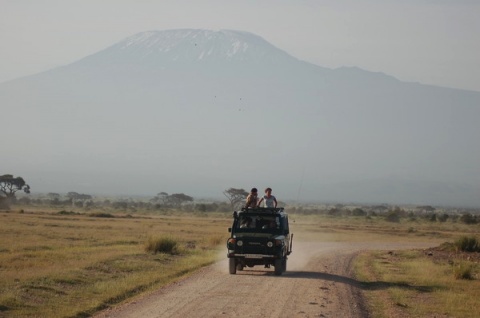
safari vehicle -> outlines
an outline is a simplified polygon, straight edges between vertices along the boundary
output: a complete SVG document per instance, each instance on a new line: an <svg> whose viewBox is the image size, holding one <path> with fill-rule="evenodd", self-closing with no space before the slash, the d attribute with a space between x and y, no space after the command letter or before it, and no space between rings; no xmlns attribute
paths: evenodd
<svg viewBox="0 0 480 318"><path fill-rule="evenodd" d="M289 233L288 215L285 213L283 208L249 208L233 212L233 223L232 227L228 229L231 235L227 242L229 265L229 274L236 274L237 270L243 270L246 266L251 267L258 265L264 266L268 268L273 265L275 275L280 275L286 271L288 254L289 256L292 251L293 234Z"/></svg>

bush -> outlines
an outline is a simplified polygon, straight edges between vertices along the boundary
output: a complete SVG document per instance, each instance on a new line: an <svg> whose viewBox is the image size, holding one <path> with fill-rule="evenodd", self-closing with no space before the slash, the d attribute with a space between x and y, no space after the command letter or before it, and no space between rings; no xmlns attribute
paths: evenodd
<svg viewBox="0 0 480 318"><path fill-rule="evenodd" d="M454 244L457 250L457 251L468 252L480 252L480 244L476 237L468 237L464 236L460 238L454 243Z"/></svg>
<svg viewBox="0 0 480 318"><path fill-rule="evenodd" d="M367 214L364 210L359 208L355 208L352 212L352 215L355 216L366 216Z"/></svg>
<svg viewBox="0 0 480 318"><path fill-rule="evenodd" d="M460 221L466 224L476 224L476 217L474 215L467 213L468 214L464 214L460 217Z"/></svg>
<svg viewBox="0 0 480 318"><path fill-rule="evenodd" d="M449 217L449 215L445 213L444 213L439 216L438 217L438 221L441 222L446 222Z"/></svg>
<svg viewBox="0 0 480 318"><path fill-rule="evenodd" d="M471 262L467 262L464 261L453 264L453 273L455 278L458 279L473 279L474 277L474 266Z"/></svg>
<svg viewBox="0 0 480 318"><path fill-rule="evenodd" d="M96 213L90 213L89 215L90 217L107 218L114 218L114 215L113 215L109 213L105 213L100 212Z"/></svg>
<svg viewBox="0 0 480 318"><path fill-rule="evenodd" d="M400 222L400 216L398 212L396 211L389 211L385 218L387 222Z"/></svg>
<svg viewBox="0 0 480 318"><path fill-rule="evenodd" d="M80 213L72 211L69 211L64 210L57 212L57 214L62 215L79 215Z"/></svg>
<svg viewBox="0 0 480 318"><path fill-rule="evenodd" d="M145 251L148 252L156 254L157 253L166 253L173 254L177 252L177 241L174 239L170 237L149 237L145 245Z"/></svg>

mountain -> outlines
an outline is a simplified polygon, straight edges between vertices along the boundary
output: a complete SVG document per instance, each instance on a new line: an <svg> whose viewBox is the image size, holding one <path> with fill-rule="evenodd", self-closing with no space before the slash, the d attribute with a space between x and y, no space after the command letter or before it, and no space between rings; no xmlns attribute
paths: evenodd
<svg viewBox="0 0 480 318"><path fill-rule="evenodd" d="M0 103L3 115L2 126L10 135L2 143L2 166L4 172L23 176L35 191L99 193L146 194L183 192L193 196L221 197L224 189L231 187L245 188L270 186L281 200L412 203L417 204L480 206L480 148L477 140L480 135L480 92L468 91L404 82L387 75L349 67L329 69L299 60L252 33L227 30L216 31L182 29L176 30L142 32L71 64L31 76L0 84Z"/></svg>

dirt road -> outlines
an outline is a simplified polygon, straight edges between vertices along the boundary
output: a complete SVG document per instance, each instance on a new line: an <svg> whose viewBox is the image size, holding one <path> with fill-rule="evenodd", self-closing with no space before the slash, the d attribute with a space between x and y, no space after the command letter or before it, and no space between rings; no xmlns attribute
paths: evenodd
<svg viewBox="0 0 480 318"><path fill-rule="evenodd" d="M397 246L393 244L349 243L330 243L304 242L296 244L288 261L287 270L282 276L275 276L272 268L266 269L258 266L240 271L235 275L228 274L228 263L226 259L218 263L202 269L189 278L168 286L140 299L100 313L94 317L110 317L114 318L129 317L151 318L156 317L307 317L369 317L363 303L359 283L351 277L351 263L358 251L366 249L390 249L426 247L424 245Z"/></svg>

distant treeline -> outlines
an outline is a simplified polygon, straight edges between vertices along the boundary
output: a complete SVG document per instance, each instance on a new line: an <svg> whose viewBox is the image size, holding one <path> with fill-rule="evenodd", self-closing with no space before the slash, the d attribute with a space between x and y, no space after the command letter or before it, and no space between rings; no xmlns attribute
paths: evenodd
<svg viewBox="0 0 480 318"><path fill-rule="evenodd" d="M195 212L217 212L228 213L232 212L232 202L220 201L196 201L191 197L182 193L170 194L162 192L150 199L118 198L102 198L70 192L66 195L50 194L43 197L35 198L28 196L23 196L15 200L14 204L64 208L74 208L87 210L100 209L132 213L139 211L163 212L170 211ZM437 208L430 206L407 206L403 207L386 205L355 205L333 204L287 204L279 201L280 206L284 206L290 215L320 215L332 217L363 217L367 219L376 218L383 218L387 221L392 222L426 220L432 222L459 222L467 224L480 224L480 209L470 208Z"/></svg>
<svg viewBox="0 0 480 318"><path fill-rule="evenodd" d="M15 200L14 204L42 206L48 207L69 208L76 208L89 210L96 209L110 209L123 212L150 211L161 211L174 210L188 212L231 212L231 207L230 203L224 202L196 202L180 195L178 196L172 195L173 197L164 201L159 201L155 199L147 200L140 200L131 198L125 199L113 199L111 198L105 199L82 195L84 197L55 197L35 198L23 196Z"/></svg>
<svg viewBox="0 0 480 318"><path fill-rule="evenodd" d="M389 206L385 205L352 207L339 204L320 207L310 206L303 206L289 207L287 211L291 214L316 215L323 215L335 217L349 217L349 216L370 218L381 217L390 222L399 222L402 220L412 221L421 220L427 220L431 222L459 222L467 224L476 224L480 223L480 209L456 208L448 208L437 209L431 206L420 206L404 208L397 206Z"/></svg>

